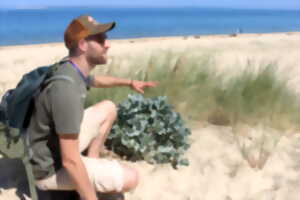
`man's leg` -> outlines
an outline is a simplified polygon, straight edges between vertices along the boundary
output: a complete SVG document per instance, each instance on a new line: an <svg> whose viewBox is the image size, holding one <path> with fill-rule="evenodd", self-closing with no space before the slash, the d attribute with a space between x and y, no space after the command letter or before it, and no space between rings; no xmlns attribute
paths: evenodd
<svg viewBox="0 0 300 200"><path fill-rule="evenodd" d="M89 178L97 191L103 193L113 193L126 192L133 189L137 186L138 182L138 174L135 169L125 165L121 164L115 160L111 160L95 158L91 158L83 156L82 159L87 170ZM54 175L48 178L41 180L37 181L37 186L42 190L75 190L75 186L66 170L62 168Z"/></svg>
<svg viewBox="0 0 300 200"><path fill-rule="evenodd" d="M123 176L124 184L123 182L122 192L126 192L135 189L139 182L139 175L137 170L133 168L123 164L121 164L121 165L123 169Z"/></svg>
<svg viewBox="0 0 300 200"><path fill-rule="evenodd" d="M117 112L115 104L110 101L103 101L90 107L85 110L80 132L79 139L80 151L88 150L88 157L82 157L90 179L97 191L105 193L120 192L125 192L133 189L137 186L139 179L137 170L131 167L121 164L116 161L111 161L104 159L94 158L99 156L100 151L104 148L104 142L111 129L113 123L117 116ZM44 180L38 181L37 184L41 190L74 190L75 187L70 179L68 174L65 169L61 169L54 175Z"/></svg>
<svg viewBox="0 0 300 200"><path fill-rule="evenodd" d="M117 117L117 109L114 103L110 101L105 100L86 109L85 111L80 134L80 150L88 149L87 156L88 157L98 158L101 150L104 148L104 143L111 129L113 123ZM123 192L128 191L133 189L137 186L139 178L137 170L133 168L126 165L120 164L123 172L123 186L121 190Z"/></svg>
<svg viewBox="0 0 300 200"><path fill-rule="evenodd" d="M100 154L100 151L104 149L104 143L107 137L107 136L111 129L112 125L115 120L117 116L117 109L114 103L110 101L106 100L89 107L85 110L80 133L79 137L80 149L81 152L87 149L87 156L90 157L98 158Z"/></svg>

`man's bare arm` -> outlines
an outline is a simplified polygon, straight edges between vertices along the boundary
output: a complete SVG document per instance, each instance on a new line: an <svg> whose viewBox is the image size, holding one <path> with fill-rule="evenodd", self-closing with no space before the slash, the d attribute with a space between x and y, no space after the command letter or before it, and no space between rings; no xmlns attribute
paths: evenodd
<svg viewBox="0 0 300 200"><path fill-rule="evenodd" d="M75 185L77 191L80 195L81 199L86 200L97 200L96 193L96 192L90 181L88 177L87 171L80 156L78 137L78 135L76 134L59 134L59 138L61 154L63 167L65 168Z"/></svg>
<svg viewBox="0 0 300 200"><path fill-rule="evenodd" d="M142 93L144 93L144 88L150 87L154 87L158 84L155 82L147 82L135 80L133 80L118 78L110 76L105 76L95 75L93 81L92 86L96 87L97 88L106 88L120 86L126 86L130 87L137 92Z"/></svg>

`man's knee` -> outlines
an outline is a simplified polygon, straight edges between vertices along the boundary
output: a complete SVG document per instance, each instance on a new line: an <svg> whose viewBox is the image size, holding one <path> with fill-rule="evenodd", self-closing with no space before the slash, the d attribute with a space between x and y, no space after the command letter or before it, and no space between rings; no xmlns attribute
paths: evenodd
<svg viewBox="0 0 300 200"><path fill-rule="evenodd" d="M102 101L97 104L96 104L95 108L97 109L97 113L99 110L99 113L106 113L107 116L105 117L111 118L109 119L115 120L117 116L117 107L112 101L108 100L104 100Z"/></svg>
<svg viewBox="0 0 300 200"><path fill-rule="evenodd" d="M127 166L123 166L124 172L124 181L123 190L122 188L123 192L124 192L134 189L138 185L139 181L139 175L137 170L133 168Z"/></svg>

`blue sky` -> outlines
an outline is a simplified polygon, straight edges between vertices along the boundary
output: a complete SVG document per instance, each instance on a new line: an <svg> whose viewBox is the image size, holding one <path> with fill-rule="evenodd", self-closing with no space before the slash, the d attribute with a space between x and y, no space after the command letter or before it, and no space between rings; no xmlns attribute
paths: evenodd
<svg viewBox="0 0 300 200"><path fill-rule="evenodd" d="M300 0L111 0L107 1L99 0L39 0L1 0L0 8L37 8L49 6L86 6L109 7L177 7L186 6L209 7L215 7L238 8L245 8L278 9L296 9L300 10Z"/></svg>

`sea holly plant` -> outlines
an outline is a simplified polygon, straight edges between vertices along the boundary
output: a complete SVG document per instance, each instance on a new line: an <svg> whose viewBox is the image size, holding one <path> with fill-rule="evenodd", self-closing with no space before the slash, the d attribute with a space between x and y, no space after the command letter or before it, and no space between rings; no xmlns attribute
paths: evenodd
<svg viewBox="0 0 300 200"><path fill-rule="evenodd" d="M189 129L185 125L178 112L173 111L173 106L167 103L167 98L161 96L153 98L146 98L141 95L129 95L127 99L118 105L118 117L106 142L107 147L128 160L144 160L152 164L159 163L170 163L175 169L179 165L189 165L188 160L183 157L184 152L189 148L188 137L191 133Z"/></svg>

